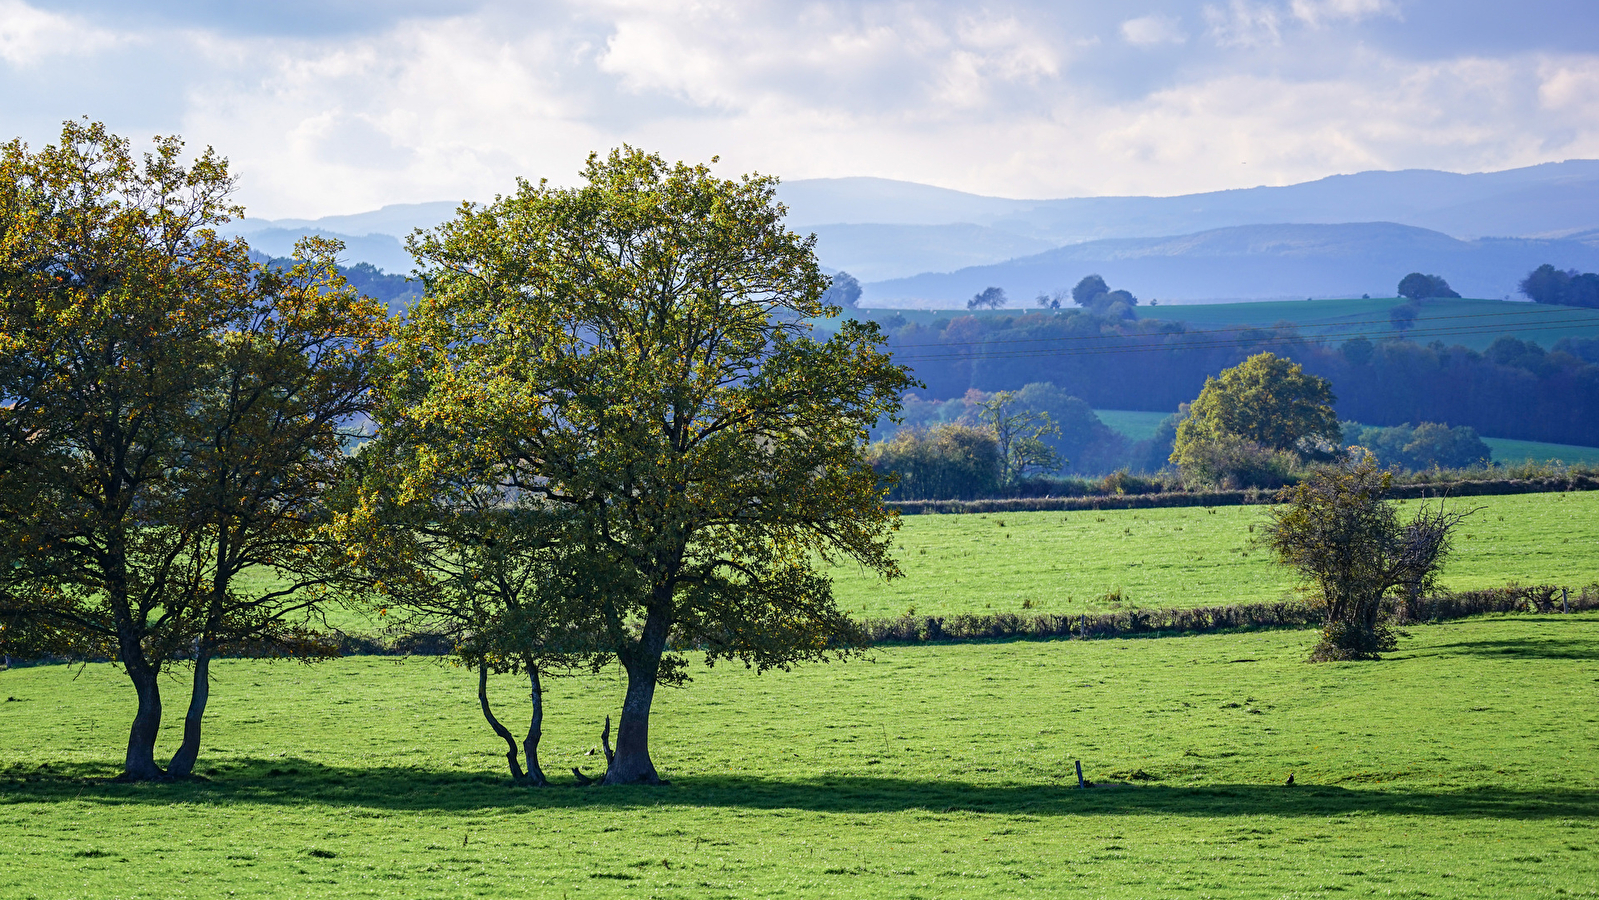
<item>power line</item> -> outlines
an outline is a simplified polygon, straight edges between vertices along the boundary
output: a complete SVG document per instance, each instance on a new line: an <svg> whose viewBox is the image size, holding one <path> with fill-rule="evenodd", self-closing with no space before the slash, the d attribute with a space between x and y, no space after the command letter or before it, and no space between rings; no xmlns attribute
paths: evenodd
<svg viewBox="0 0 1599 900"><path fill-rule="evenodd" d="M1418 317L1415 321L1419 323L1441 322L1455 320L1537 316L1574 315L1579 317L1521 323L1526 328L1556 325L1599 324L1599 317L1572 308L1555 308L1493 313L1464 314L1449 316ZM984 345L1076 341L1080 342L1109 341L1140 337L1167 337L1176 335L1236 334L1240 330L1260 328L1264 326L1245 323L1221 328L1188 330L1155 334L1104 334L1033 338L1024 338L984 341ZM1358 320L1343 322L1319 322L1295 324L1295 328L1346 329L1374 325L1391 324L1391 318ZM939 342L897 344L898 349L925 347L949 347L949 343Z"/></svg>
<svg viewBox="0 0 1599 900"><path fill-rule="evenodd" d="M899 352L897 348L890 348L896 359L907 361L923 361L979 357L983 359L1001 359L1058 356L1090 356L1126 353L1167 352L1208 349L1229 349L1259 346L1264 341L1233 339L1190 342L1177 344L1163 343L1166 339L1194 334L1237 333L1237 328L1202 332L1187 332L1141 335L1096 335L1099 340L1137 341L1141 339L1162 342L1130 346L1090 346L1020 349L985 352L985 348L996 344L1029 343L1054 339L1021 339L1013 341L992 341L969 345L969 349L959 349L958 345L942 344L911 345L941 348L949 352L920 354ZM1430 329L1395 330L1356 335L1367 338L1464 336L1478 334L1508 334L1542 329L1551 324L1599 324L1599 317L1552 323L1500 324L1469 325ZM1288 340L1311 341L1297 335Z"/></svg>

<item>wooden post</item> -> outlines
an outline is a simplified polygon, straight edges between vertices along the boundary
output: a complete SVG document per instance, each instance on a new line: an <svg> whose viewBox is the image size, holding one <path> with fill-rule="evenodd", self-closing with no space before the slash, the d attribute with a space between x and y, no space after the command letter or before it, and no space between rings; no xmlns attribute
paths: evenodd
<svg viewBox="0 0 1599 900"><path fill-rule="evenodd" d="M1080 639L1086 640L1086 612L1084 612L1081 617L1080 624Z"/></svg>
<svg viewBox="0 0 1599 900"><path fill-rule="evenodd" d="M1086 784L1083 775L1080 760L1074 761L1079 788L1085 788Z"/></svg>
<svg viewBox="0 0 1599 900"><path fill-rule="evenodd" d="M1562 602L1563 614L1569 614L1568 589L1564 587L1562 589Z"/></svg>

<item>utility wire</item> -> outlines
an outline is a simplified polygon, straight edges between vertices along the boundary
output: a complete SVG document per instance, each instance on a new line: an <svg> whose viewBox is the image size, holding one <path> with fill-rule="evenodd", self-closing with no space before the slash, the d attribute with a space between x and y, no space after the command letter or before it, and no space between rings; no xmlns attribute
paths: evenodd
<svg viewBox="0 0 1599 900"><path fill-rule="evenodd" d="M1575 314L1578 318L1547 319L1521 323L1526 326L1599 324L1599 316L1569 308L1560 308L1447 316L1417 317L1416 323L1429 323L1455 320L1558 315L1567 316ZM986 341L985 344L1007 344L1064 341L1105 341L1125 339L1131 337L1162 337L1180 335L1233 334L1241 330L1275 327L1246 323L1226 327L1133 335L1105 334L1034 338L1023 338ZM1346 329L1374 325L1391 324L1391 318L1334 322L1295 323L1295 328ZM923 347L949 347L945 342L921 342L896 345L901 349Z"/></svg>
<svg viewBox="0 0 1599 900"><path fill-rule="evenodd" d="M979 357L986 359L1068 356L1089 356L1128 353L1163 352L1254 347L1266 342L1259 340L1226 339L1177 343L1165 343L1166 339L1196 334L1238 333L1239 328L1201 332L1181 332L1161 334L1115 335L1094 336L1099 340L1135 342L1141 340L1157 342L1131 346L1092 346L1003 349L987 352L989 346L1016 343L1033 343L1044 339L1025 339L1013 341L990 341L967 345L934 344L908 345L942 349L946 352L930 353L900 352L906 345L889 348L897 360L914 361ZM1468 325L1429 329L1395 330L1356 335L1369 338L1466 336L1480 334L1509 334L1543 329L1552 324L1599 324L1599 317L1568 321L1518 324L1505 323ZM1312 343L1318 336L1295 336L1283 338L1289 342Z"/></svg>

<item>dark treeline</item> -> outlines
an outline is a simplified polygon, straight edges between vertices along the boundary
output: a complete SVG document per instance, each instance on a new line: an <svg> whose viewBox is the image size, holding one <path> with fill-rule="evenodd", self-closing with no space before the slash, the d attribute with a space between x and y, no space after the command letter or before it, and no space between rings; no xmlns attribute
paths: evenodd
<svg viewBox="0 0 1599 900"><path fill-rule="evenodd" d="M1172 411L1197 397L1207 378L1265 350L1302 364L1308 372L1332 381L1339 417L1372 425L1435 422L1469 426L1488 436L1582 445L1599 445L1599 369L1574 341L1562 341L1552 352L1512 337L1502 337L1484 352L1435 342L1425 345L1403 340L1372 342L1362 337L1339 343L1304 338L1293 326L1190 329L1178 322L1098 316L1075 309L1002 316L962 316L923 326L892 315L880 317L897 360L912 366L930 398L956 398L971 390L1017 390L1030 383L1049 382L1096 408Z"/></svg>

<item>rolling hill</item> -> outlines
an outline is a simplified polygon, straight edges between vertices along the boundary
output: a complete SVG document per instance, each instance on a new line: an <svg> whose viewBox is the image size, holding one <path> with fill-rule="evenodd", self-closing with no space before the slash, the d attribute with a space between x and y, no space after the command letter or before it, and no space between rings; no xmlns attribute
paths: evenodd
<svg viewBox="0 0 1599 900"><path fill-rule="evenodd" d="M1437 231L1392 223L1261 225L1237 226L1172 237L1108 239L1081 243L999 263L868 283L860 304L867 307L956 308L989 285L1005 288L1013 306L1029 305L1036 294L1069 288L1083 276L1096 271L1115 287L1128 289L1143 300L1178 301L1308 297L1391 296L1399 279L1412 270L1441 275L1459 292L1470 297L1510 297L1521 277L1541 263L1599 271L1599 247L1578 241L1522 238L1458 239Z"/></svg>

